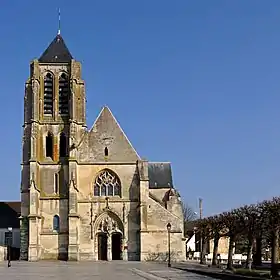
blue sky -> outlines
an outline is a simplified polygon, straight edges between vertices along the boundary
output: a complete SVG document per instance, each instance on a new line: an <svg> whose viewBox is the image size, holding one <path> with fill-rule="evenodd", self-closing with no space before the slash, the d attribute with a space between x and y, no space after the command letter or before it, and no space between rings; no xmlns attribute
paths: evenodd
<svg viewBox="0 0 280 280"><path fill-rule="evenodd" d="M237 0L233 1L215 0L178 0L174 1L160 0L146 0L136 1L126 0L82 1L77 6L77 1L31 1L11 0L1 4L0 17L1 42L0 47L2 109L0 113L2 123L0 152L2 156L0 172L1 180L0 186L1 200L19 200L24 84L29 74L29 62L40 55L56 35L57 27L57 7L61 7L61 23L62 35L74 57L83 63L83 76L86 82L88 127L92 124L104 104L109 106L139 154L152 161L172 161L174 182L186 202L197 210L199 196L204 199L204 214L208 215L278 195L280 188L280 1Z"/></svg>

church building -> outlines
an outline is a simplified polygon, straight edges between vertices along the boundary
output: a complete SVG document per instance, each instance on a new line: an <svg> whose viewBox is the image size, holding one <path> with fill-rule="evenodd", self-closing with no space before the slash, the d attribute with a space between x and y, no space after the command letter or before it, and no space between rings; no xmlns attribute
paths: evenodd
<svg viewBox="0 0 280 280"><path fill-rule="evenodd" d="M20 260L36 261L41 260L137 260L142 261L153 260L166 260L170 235L171 260L185 260L185 243L182 205L180 196L174 188L170 163L162 162L149 162L141 158L135 150L108 107L103 107L93 126L88 130L86 123L86 104L85 85L81 75L81 64L73 58L59 32L41 56L30 63L30 76L25 85L21 188L20 245ZM168 235L167 227L168 223L172 224Z"/></svg>

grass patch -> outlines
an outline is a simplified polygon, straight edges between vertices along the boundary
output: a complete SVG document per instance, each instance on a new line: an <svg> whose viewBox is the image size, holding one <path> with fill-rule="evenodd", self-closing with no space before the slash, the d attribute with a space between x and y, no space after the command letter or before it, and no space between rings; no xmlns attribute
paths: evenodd
<svg viewBox="0 0 280 280"><path fill-rule="evenodd" d="M268 270L257 270L253 269L251 270L243 268L239 268L234 270L235 274L247 276L259 277L263 277L270 278L270 271Z"/></svg>

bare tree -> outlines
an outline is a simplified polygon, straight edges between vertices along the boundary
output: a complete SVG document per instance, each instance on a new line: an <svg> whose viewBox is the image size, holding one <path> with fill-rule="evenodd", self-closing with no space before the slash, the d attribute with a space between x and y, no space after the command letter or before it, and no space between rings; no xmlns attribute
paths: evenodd
<svg viewBox="0 0 280 280"><path fill-rule="evenodd" d="M183 213L184 221L189 222L189 221L193 221L197 218L197 214L196 213L193 209L193 208L188 205L187 203L183 203Z"/></svg>
<svg viewBox="0 0 280 280"><path fill-rule="evenodd" d="M224 225L227 230L227 235L229 238L228 258L227 267L228 270L233 270L233 256L234 246L237 236L245 229L243 228L242 227L242 222L241 224L243 212L242 212L239 207L238 209L233 209L232 211L228 212L222 213L222 217Z"/></svg>
<svg viewBox="0 0 280 280"><path fill-rule="evenodd" d="M223 219L222 215L216 215L211 217L210 218L209 216L208 221L210 225L210 230L211 238L213 238L214 244L213 251L212 264L213 266L217 265L218 247L219 241L221 237L224 233L223 232L225 225L224 227Z"/></svg>
<svg viewBox="0 0 280 280"><path fill-rule="evenodd" d="M263 221L262 216L262 212L259 204L253 204L251 205L246 205L240 208L240 210L242 214L239 218L241 223L241 226L245 228L244 229L243 234L247 237L248 241L247 248L246 269L247 267L250 271L252 266L253 247L254 241L258 238L261 232Z"/></svg>
<svg viewBox="0 0 280 280"><path fill-rule="evenodd" d="M268 201L264 201L262 204L262 209L264 213L267 228L270 234L271 240L271 276L274 277L278 276L278 262L279 258L278 253L279 244L280 222L280 197L275 197L271 199L273 200Z"/></svg>
<svg viewBox="0 0 280 280"><path fill-rule="evenodd" d="M191 222L193 222L197 217L196 213L193 209L193 208L188 205L189 204L183 203L183 210L184 226L184 232L186 236L188 230L192 230L194 229L190 229Z"/></svg>
<svg viewBox="0 0 280 280"><path fill-rule="evenodd" d="M212 264L217 265L217 259L218 245L220 237L225 235L229 237L228 260L227 269L233 270L233 264L232 259L233 255L234 245L237 239L244 238L248 240L247 249L247 256L246 267L251 269L254 244L256 253L253 258L257 261L261 258L262 240L267 239L271 245L271 273L272 277L278 276L278 259L279 261L278 250L280 241L279 237L280 233L280 197L275 197L270 200L267 200L257 204L246 205L228 212L195 221L196 230L200 235L203 240L203 245L210 239L214 239L214 247ZM184 212L185 222L190 221L196 217L196 213L192 211L190 207L184 206ZM204 256L204 246L202 246L201 263L205 263Z"/></svg>

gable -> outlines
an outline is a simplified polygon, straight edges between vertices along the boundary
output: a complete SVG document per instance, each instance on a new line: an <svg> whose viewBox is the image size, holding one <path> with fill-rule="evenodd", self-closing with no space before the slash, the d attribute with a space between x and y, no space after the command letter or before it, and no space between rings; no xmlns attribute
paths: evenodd
<svg viewBox="0 0 280 280"><path fill-rule="evenodd" d="M86 136L79 149L79 160L89 162L134 162L140 159L140 158L136 151L121 128L117 121L108 107L103 107L93 126Z"/></svg>

